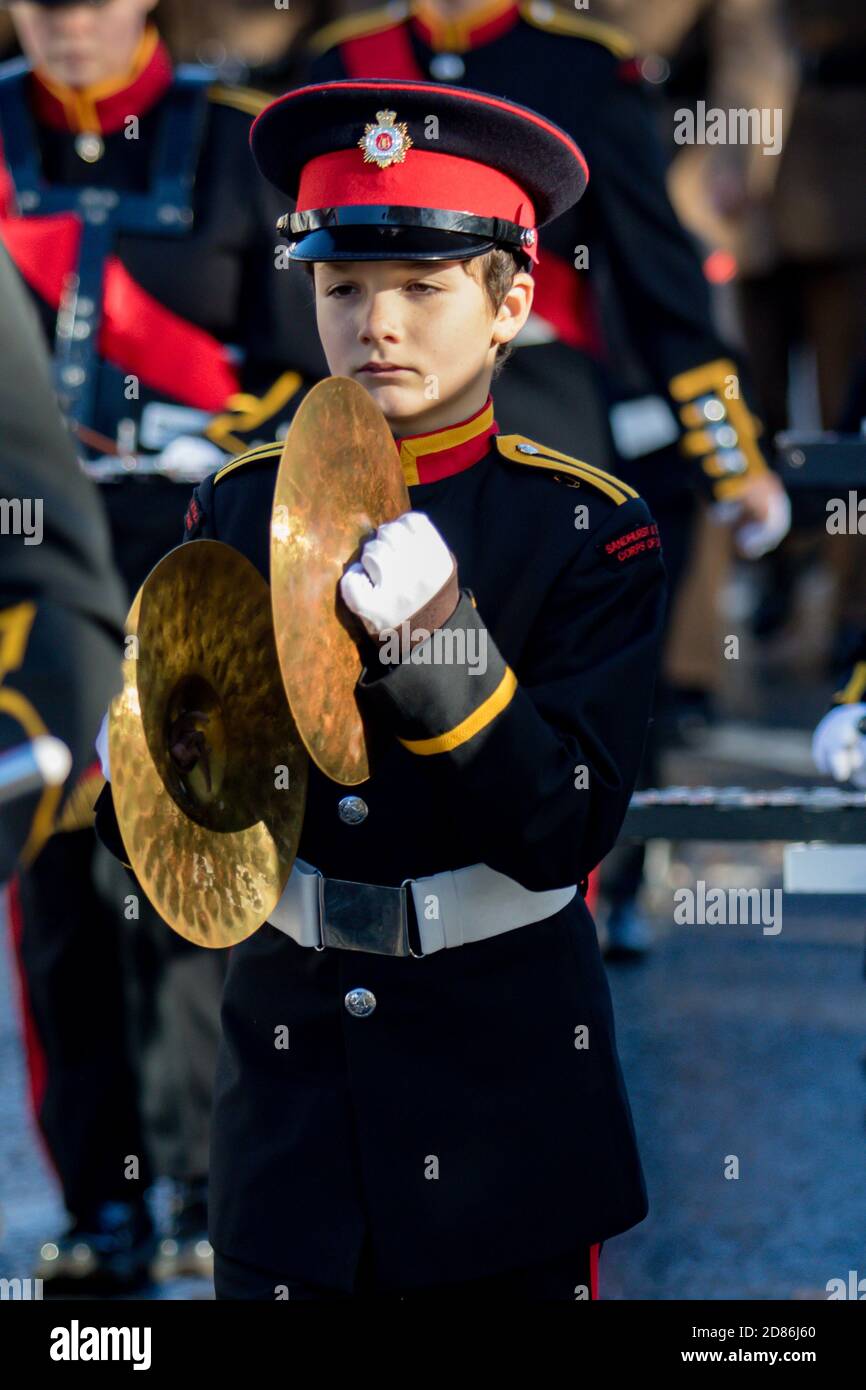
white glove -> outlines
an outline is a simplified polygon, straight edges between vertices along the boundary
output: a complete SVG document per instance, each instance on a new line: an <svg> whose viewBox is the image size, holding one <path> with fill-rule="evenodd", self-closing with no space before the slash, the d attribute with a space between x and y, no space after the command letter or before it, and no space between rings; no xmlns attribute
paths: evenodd
<svg viewBox="0 0 866 1390"><path fill-rule="evenodd" d="M788 533L791 525L791 504L787 493L780 489L771 495L769 514L763 522L753 521L746 523L736 531L737 548L745 559L757 559L775 549ZM736 500L714 503L710 509L711 518L714 522L735 527L742 508Z"/></svg>
<svg viewBox="0 0 866 1390"><path fill-rule="evenodd" d="M204 437L183 435L175 438L159 453L158 460L160 470L173 481L197 483L227 460L229 456L214 443Z"/></svg>
<svg viewBox="0 0 866 1390"><path fill-rule="evenodd" d="M818 724L813 734L812 747L813 760L820 771L833 776L836 781L850 781L858 788L866 789L866 736L858 732L858 724L866 715L866 704L862 703L843 704L828 712Z"/></svg>
<svg viewBox="0 0 866 1390"><path fill-rule="evenodd" d="M426 513L411 511L378 528L376 536L365 543L359 561L350 565L340 580L340 592L349 609L359 617L372 637L398 626L425 605L445 584L452 572L453 562L448 546Z"/></svg>
<svg viewBox="0 0 866 1390"><path fill-rule="evenodd" d="M791 526L791 502L786 492L782 489L772 494L768 516L763 522L751 521L736 531L736 540L740 551L746 558L755 559L775 549L788 533Z"/></svg>
<svg viewBox="0 0 866 1390"><path fill-rule="evenodd" d="M95 741L95 748L100 761L102 773L106 780L110 782L109 750L108 743L108 726L109 714L106 710Z"/></svg>

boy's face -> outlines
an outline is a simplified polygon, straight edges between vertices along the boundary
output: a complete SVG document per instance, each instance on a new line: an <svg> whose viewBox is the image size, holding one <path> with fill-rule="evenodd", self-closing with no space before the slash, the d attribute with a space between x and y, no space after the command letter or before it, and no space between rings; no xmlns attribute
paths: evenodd
<svg viewBox="0 0 866 1390"><path fill-rule="evenodd" d="M155 8L156 0L105 0L101 4L81 3L52 7L21 0L10 5L10 11L22 50L33 66L40 69L56 82L82 89L92 86L124 73L130 68L148 15Z"/></svg>
<svg viewBox="0 0 866 1390"><path fill-rule="evenodd" d="M410 427L420 417L432 415L449 402L468 405L468 413L476 396L486 397L498 344L513 338L527 317L531 300L531 276L520 273L499 314L495 314L480 278L464 269L464 262L450 260L430 262L320 262L315 264L316 311L321 341L332 375L352 377L367 389L391 425ZM393 370L374 372L369 364L388 366Z"/></svg>

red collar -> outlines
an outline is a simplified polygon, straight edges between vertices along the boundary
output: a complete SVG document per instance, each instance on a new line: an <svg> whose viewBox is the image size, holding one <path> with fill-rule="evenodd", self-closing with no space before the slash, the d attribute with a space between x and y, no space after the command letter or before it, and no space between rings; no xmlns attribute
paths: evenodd
<svg viewBox="0 0 866 1390"><path fill-rule="evenodd" d="M88 88L78 89L54 81L42 70L35 70L31 76L35 115L40 124L65 131L108 134L121 129L130 115L143 115L162 97L171 84L173 75L171 59L154 26L148 25L143 33L130 71L119 78L111 79Z"/></svg>
<svg viewBox="0 0 866 1390"><path fill-rule="evenodd" d="M450 19L443 17L435 5L426 0L415 0L412 6L411 24L424 43L434 51L461 52L486 44L498 38L516 24L520 16L519 5L512 0L483 0L468 14Z"/></svg>
<svg viewBox="0 0 866 1390"><path fill-rule="evenodd" d="M406 486L435 482L469 468L488 453L491 437L499 431L495 420L492 396L488 396L486 403L481 409L462 422L436 430L396 439Z"/></svg>

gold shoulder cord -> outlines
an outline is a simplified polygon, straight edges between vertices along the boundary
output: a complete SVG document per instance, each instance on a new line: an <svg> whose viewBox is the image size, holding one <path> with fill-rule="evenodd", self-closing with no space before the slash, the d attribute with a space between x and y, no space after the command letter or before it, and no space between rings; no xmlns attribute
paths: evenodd
<svg viewBox="0 0 866 1390"><path fill-rule="evenodd" d="M603 493L618 505L639 497L638 493L626 483L606 471L543 445L538 444L520 435L497 436L496 441L500 453L510 461L559 473L567 473L578 485L584 483Z"/></svg>
<svg viewBox="0 0 866 1390"><path fill-rule="evenodd" d="M519 6L522 18L534 27L561 35L585 39L605 47L615 56L624 60L636 56L636 51L633 41L627 33L610 24L556 10L551 5L543 11L544 18L539 15L541 7L529 0Z"/></svg>
<svg viewBox="0 0 866 1390"><path fill-rule="evenodd" d="M408 4L397 6L391 4L366 11L361 14L336 20L314 33L308 43L308 51L316 57L355 37L359 37L392 27L405 21L409 16L410 8Z"/></svg>

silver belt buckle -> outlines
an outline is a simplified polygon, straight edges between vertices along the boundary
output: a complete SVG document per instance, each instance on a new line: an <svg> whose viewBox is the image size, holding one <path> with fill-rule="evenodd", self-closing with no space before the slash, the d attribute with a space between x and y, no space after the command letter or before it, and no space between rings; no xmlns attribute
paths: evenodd
<svg viewBox="0 0 866 1390"><path fill-rule="evenodd" d="M321 945L393 956L416 955L409 943L406 886L394 887L323 877L320 881Z"/></svg>

